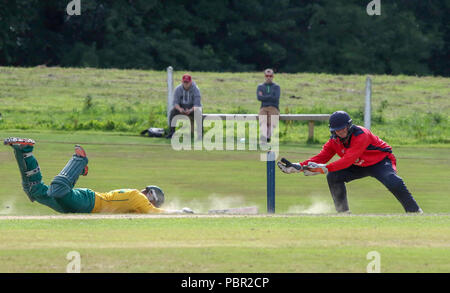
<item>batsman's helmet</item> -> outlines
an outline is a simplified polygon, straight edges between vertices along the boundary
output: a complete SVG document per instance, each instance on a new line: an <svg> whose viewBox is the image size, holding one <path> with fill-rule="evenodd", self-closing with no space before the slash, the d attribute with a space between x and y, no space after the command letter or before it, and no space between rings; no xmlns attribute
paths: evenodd
<svg viewBox="0 0 450 293"><path fill-rule="evenodd" d="M329 122L329 126L330 130L332 133L338 130L342 129L346 127L350 128L352 125L352 120L349 115L346 112L342 111L335 111L330 117Z"/></svg>
<svg viewBox="0 0 450 293"><path fill-rule="evenodd" d="M164 202L164 192L157 186L156 186L151 185L146 187L147 197L148 197L150 202L156 207L160 207Z"/></svg>

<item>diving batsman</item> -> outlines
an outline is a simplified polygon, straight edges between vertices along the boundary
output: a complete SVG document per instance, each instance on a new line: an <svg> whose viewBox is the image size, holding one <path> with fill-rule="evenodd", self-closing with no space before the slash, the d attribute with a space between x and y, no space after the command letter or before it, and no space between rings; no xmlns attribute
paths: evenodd
<svg viewBox="0 0 450 293"><path fill-rule="evenodd" d="M186 208L179 210L168 210L160 208L164 201L164 193L159 187L151 185L142 190L132 189L127 189L115 190L105 193L101 193L85 188L74 188L75 185L80 175L86 176L88 173L88 159L85 150L79 145L75 145L75 153L62 170L53 180L49 186L44 184L42 180L41 170L36 159L33 154L33 150L35 143L33 139L11 137L4 140L4 144L12 147L20 172L22 179L22 186L24 191L32 202L36 201L60 213L153 213L157 214L164 213L178 214L187 213L193 213L192 209Z"/></svg>

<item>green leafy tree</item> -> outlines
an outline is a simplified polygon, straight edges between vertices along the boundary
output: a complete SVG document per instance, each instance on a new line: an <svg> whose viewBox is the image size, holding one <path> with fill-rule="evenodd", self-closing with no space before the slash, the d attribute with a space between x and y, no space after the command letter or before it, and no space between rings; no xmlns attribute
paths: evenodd
<svg viewBox="0 0 450 293"><path fill-rule="evenodd" d="M341 73L433 74L450 75L450 25L449 12L450 4L448 0L424 1L410 1L404 0L382 1L382 16L368 16L365 9L369 1L351 0L199 0L194 2L186 0L98 0L82 1L80 16L68 16L66 12L68 1L54 0L0 0L0 65L29 66L44 64L48 65L113 68L142 68L163 69L170 65L180 70L235 71L253 71L271 67L278 71L289 72L318 72Z"/></svg>

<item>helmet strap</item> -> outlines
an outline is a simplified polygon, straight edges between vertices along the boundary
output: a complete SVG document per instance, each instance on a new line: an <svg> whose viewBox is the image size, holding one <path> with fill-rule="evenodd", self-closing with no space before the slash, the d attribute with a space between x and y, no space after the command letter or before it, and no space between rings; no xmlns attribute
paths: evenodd
<svg viewBox="0 0 450 293"><path fill-rule="evenodd" d="M150 189L149 192L150 196L151 194L151 198L150 202L152 202L152 204L156 201L157 197L156 192L152 189Z"/></svg>
<svg viewBox="0 0 450 293"><path fill-rule="evenodd" d="M352 125L351 121L347 127L347 136L343 138L340 138L339 136L340 141L344 144L350 143L349 142L351 137L354 129L353 127L353 123Z"/></svg>

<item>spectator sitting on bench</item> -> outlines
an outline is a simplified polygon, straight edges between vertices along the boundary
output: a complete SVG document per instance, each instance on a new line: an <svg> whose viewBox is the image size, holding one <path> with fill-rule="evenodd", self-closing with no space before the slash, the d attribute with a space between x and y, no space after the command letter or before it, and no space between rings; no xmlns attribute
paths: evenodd
<svg viewBox="0 0 450 293"><path fill-rule="evenodd" d="M202 111L201 96L200 91L196 84L192 79L192 77L188 74L184 74L182 78L182 84L176 87L173 98L173 108L170 113L169 118L171 125L170 130L166 138L171 138L175 132L175 121L172 121L176 115L185 115L189 117L191 121L191 133L193 133L194 127L193 119L194 121L194 118L197 125L197 139L202 139Z"/></svg>

